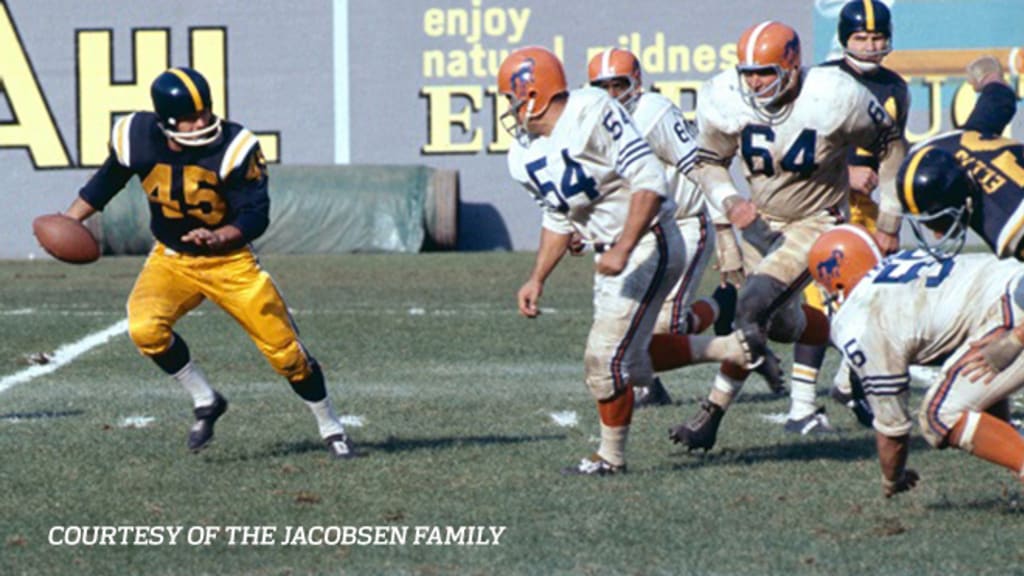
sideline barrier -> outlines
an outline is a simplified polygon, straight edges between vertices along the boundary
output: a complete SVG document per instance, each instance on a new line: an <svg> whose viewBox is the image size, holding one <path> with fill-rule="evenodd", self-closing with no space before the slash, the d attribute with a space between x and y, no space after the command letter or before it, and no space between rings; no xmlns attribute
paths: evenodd
<svg viewBox="0 0 1024 576"><path fill-rule="evenodd" d="M455 250L458 240L459 177L457 171L405 165L325 165L319 166L283 165L270 167L271 224L264 235L253 243L260 253L418 252L424 250ZM149 228L149 206L137 180L133 179L129 186L110 202L102 214L87 223L100 241L104 255L146 254L153 244Z"/></svg>

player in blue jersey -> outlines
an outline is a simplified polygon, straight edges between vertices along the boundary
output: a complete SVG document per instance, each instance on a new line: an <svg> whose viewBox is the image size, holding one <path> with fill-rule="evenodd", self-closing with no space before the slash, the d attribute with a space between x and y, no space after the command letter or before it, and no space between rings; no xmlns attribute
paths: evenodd
<svg viewBox="0 0 1024 576"><path fill-rule="evenodd" d="M151 231L156 240L128 300L129 335L140 351L176 380L192 395L195 419L187 440L190 451L206 448L213 436L215 422L227 411L226 399L213 389L191 355L185 340L173 329L175 322L207 299L221 307L245 329L272 367L289 381L293 390L306 402L316 418L320 434L334 458L351 458L357 453L333 409L320 366L303 345L285 303L269 274L260 267L249 243L264 233L269 223L268 180L265 161L256 136L242 125L214 116L208 82L199 72L185 67L168 69L154 80L150 89L155 112L137 112L119 119L112 130L109 157L86 184L65 214L81 221L103 208L136 175L149 201Z"/></svg>
<svg viewBox="0 0 1024 576"><path fill-rule="evenodd" d="M945 133L918 144L904 161L897 176L897 194L920 247L940 259L956 254L964 244L968 228L973 229L999 257L1024 260L1024 143L999 136L1016 110L1016 96L1002 78L1001 65L992 57L982 57L968 66L968 78L979 95L975 108L962 129Z"/></svg>

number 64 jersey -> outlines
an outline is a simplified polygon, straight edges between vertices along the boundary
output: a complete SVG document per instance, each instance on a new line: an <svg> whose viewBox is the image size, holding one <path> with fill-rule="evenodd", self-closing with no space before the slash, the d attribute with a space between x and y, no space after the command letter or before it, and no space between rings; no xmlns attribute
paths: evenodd
<svg viewBox="0 0 1024 576"><path fill-rule="evenodd" d="M675 211L675 204L667 195L664 170L648 144L635 128L627 111L603 90L587 87L571 91L563 112L550 135L534 137L526 147L515 141L507 154L510 174L528 190L544 210L543 227L559 234L579 232L586 242L606 245L614 242L621 233L627 216L633 191L644 189L653 191L663 198L658 220L669 223Z"/></svg>
<svg viewBox="0 0 1024 576"><path fill-rule="evenodd" d="M959 375L958 361L974 341L995 330L1019 324L1024 288L1021 284L1024 266L1016 260L999 260L989 254L967 254L944 260L936 260L923 251L903 251L885 259L858 283L832 319L831 340L843 354L847 363L861 379L865 393L875 412L874 428L883 434L894 437L909 433L912 423L907 406L910 379L908 366L944 363L942 382L933 384L933 388L948 385L939 401L951 400L972 404L982 396L1003 393L992 388L1017 385L1020 378L998 379L989 386L974 386Z"/></svg>
<svg viewBox="0 0 1024 576"><path fill-rule="evenodd" d="M751 106L741 94L740 85L743 81L735 71L724 71L707 82L699 93L697 111L698 129L698 163L694 174L717 208L730 192L716 194L711 178L716 167L727 168L735 154L739 154L753 201L761 212L773 218L789 221L802 219L824 210L845 206L848 187L846 155L851 146L867 149L883 160L880 184L884 209L898 215L901 211L889 171L894 176L900 162L895 158L887 162L891 141L900 138L892 119L868 90L849 75L836 67L815 67L803 70L799 93L783 114L772 118Z"/></svg>

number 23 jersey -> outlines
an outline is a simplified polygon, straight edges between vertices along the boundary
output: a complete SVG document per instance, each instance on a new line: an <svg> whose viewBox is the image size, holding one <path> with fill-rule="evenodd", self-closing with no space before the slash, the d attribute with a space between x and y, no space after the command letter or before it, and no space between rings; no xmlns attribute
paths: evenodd
<svg viewBox="0 0 1024 576"><path fill-rule="evenodd" d="M527 147L514 141L507 156L510 175L525 187L544 210L543 227L563 235L577 230L588 242L613 243L620 234L628 214L632 192L644 189L652 191L663 198L659 216L671 218L676 206L667 196L664 170L648 144L638 133L625 109L602 90L586 87L572 91L559 119L549 135L532 138Z"/></svg>
<svg viewBox="0 0 1024 576"><path fill-rule="evenodd" d="M173 250L186 253L204 253L205 249L180 240L183 235L196 228L214 229L230 224L240 228L246 243L261 235L269 223L268 181L264 159L255 135L238 124L222 119L222 135L209 145L176 151L171 149L155 115L150 112L138 112L117 120L112 132L109 158L79 192L80 197L99 211L136 175L149 202L151 231L156 239Z"/></svg>

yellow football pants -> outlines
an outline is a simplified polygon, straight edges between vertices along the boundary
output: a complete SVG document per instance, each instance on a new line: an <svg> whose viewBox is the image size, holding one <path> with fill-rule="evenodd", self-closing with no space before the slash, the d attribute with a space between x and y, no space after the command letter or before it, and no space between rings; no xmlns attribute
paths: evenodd
<svg viewBox="0 0 1024 576"><path fill-rule="evenodd" d="M216 256L179 254L157 242L137 279L127 303L130 337L143 355L154 356L166 351L172 343L172 328L176 321L207 299L219 306L243 327L274 369L291 382L301 381L312 373L309 360L284 301L268 273L261 269L253 253L247 248Z"/></svg>

